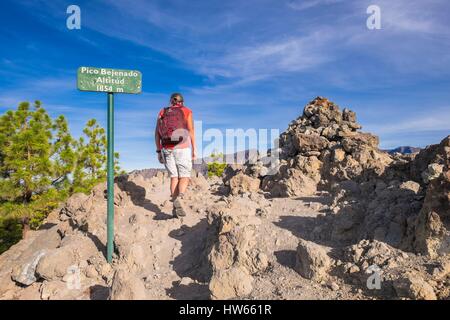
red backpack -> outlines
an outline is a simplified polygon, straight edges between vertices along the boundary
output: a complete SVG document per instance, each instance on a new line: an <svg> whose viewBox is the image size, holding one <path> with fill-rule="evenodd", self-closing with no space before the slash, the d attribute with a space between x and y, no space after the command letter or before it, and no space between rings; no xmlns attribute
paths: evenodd
<svg viewBox="0 0 450 320"><path fill-rule="evenodd" d="M163 112L159 119L158 127L161 141L163 147L168 146L174 146L183 141L184 136L183 132L176 132L177 137L173 137L174 132L179 129L186 129L186 122L184 114L182 107L166 107Z"/></svg>

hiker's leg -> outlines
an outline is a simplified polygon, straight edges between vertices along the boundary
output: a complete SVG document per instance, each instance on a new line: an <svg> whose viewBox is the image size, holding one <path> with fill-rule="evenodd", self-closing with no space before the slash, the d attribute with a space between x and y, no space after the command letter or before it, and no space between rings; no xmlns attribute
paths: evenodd
<svg viewBox="0 0 450 320"><path fill-rule="evenodd" d="M175 217L181 217L186 216L186 206L183 199L184 198L183 196L186 190L189 183L190 178L188 177L179 177L178 181L177 190L177 195L173 199L174 208L173 212Z"/></svg>
<svg viewBox="0 0 450 320"><path fill-rule="evenodd" d="M179 149L174 150L174 154L177 166L179 182L178 185L178 194L184 194L188 186L190 180L192 168L192 153L190 148L185 148Z"/></svg>
<svg viewBox="0 0 450 320"><path fill-rule="evenodd" d="M187 149L178 149L174 150L178 173L178 192L177 196L174 201L175 216L180 217L186 216L186 206L183 199L182 195L186 192L189 182L191 174L192 168L192 164L191 153L190 149L186 148Z"/></svg>
<svg viewBox="0 0 450 320"><path fill-rule="evenodd" d="M164 164L169 174L170 180L170 189L172 200L175 199L178 194L178 171L177 167L173 153L173 150L162 149L162 153L164 160Z"/></svg>
<svg viewBox="0 0 450 320"><path fill-rule="evenodd" d="M178 196L179 192L179 181L178 177L171 177L170 186L171 195L172 199L174 199Z"/></svg>
<svg viewBox="0 0 450 320"><path fill-rule="evenodd" d="M179 178L178 187L178 194L184 194L188 186L190 179L189 177L181 177Z"/></svg>

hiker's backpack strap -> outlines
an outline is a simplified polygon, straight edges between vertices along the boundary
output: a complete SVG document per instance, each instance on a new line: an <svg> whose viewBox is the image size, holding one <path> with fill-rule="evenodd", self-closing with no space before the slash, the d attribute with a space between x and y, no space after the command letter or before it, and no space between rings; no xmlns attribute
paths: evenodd
<svg viewBox="0 0 450 320"><path fill-rule="evenodd" d="M166 115L167 111L168 111L169 107L164 107L162 111L158 116L158 131L161 137L162 131L161 131L162 129L163 119Z"/></svg>

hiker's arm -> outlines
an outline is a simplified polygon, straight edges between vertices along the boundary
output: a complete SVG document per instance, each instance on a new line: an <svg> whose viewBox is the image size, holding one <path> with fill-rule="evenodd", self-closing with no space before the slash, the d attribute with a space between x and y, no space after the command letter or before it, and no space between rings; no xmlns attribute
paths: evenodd
<svg viewBox="0 0 450 320"><path fill-rule="evenodd" d="M155 130L155 143L157 152L159 149L158 156L158 160L160 163L164 163L164 160L161 151L162 148L161 139L159 132L158 125L159 127L159 122L158 120Z"/></svg>
<svg viewBox="0 0 450 320"><path fill-rule="evenodd" d="M154 133L155 139L156 150L161 150L162 148L161 144L161 140L158 128L158 121L155 128L155 135Z"/></svg>
<svg viewBox="0 0 450 320"><path fill-rule="evenodd" d="M187 125L191 142L192 150L192 157L194 161L196 157L196 151L195 134L194 125L192 113L190 113L187 120Z"/></svg>

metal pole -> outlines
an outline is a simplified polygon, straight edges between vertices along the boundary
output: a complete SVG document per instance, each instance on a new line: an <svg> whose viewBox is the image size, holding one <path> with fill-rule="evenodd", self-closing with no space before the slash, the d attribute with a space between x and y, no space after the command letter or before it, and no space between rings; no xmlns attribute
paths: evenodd
<svg viewBox="0 0 450 320"><path fill-rule="evenodd" d="M112 261L112 257L114 250L114 93L108 93L108 98L107 127L107 260L110 264Z"/></svg>

